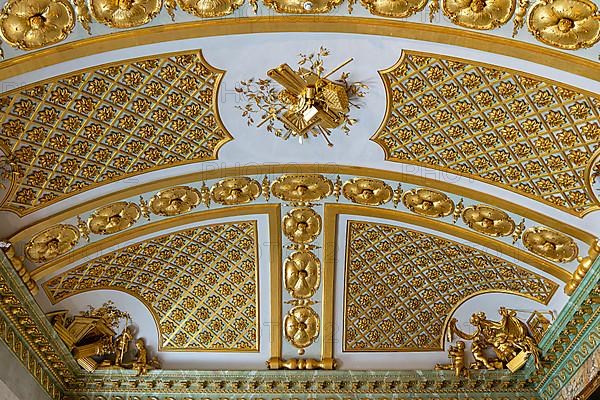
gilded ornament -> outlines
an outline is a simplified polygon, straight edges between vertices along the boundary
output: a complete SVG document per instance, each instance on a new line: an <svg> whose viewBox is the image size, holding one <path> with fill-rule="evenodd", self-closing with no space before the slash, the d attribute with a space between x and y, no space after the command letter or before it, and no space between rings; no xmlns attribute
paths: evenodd
<svg viewBox="0 0 600 400"><path fill-rule="evenodd" d="M245 204L253 201L259 197L262 191L261 185L256 180L246 177L236 177L223 180L213 186L211 190L211 197L216 202L225 205Z"/></svg>
<svg viewBox="0 0 600 400"><path fill-rule="evenodd" d="M399 0L401 1L393 0L361 0L361 3L368 9L371 14L380 16L396 18L405 18L410 16L423 9L427 3L428 0Z"/></svg>
<svg viewBox="0 0 600 400"><path fill-rule="evenodd" d="M38 293L39 289L36 283L32 278L29 271L25 265L24 266L23 257L16 255L14 247L10 242L6 242L0 241L0 249L3 249L6 256L9 261L12 265L16 272L22 280L25 285L34 296Z"/></svg>
<svg viewBox="0 0 600 400"><path fill-rule="evenodd" d="M269 7L280 13L299 14L309 14L326 13L330 11L335 7L341 4L344 0L314 0L308 1L286 0L263 0L264 4Z"/></svg>
<svg viewBox="0 0 600 400"><path fill-rule="evenodd" d="M514 221L506 212L490 206L482 205L476 205L465 208L462 214L463 222L472 229L484 234L492 236L506 236L510 235L514 232L516 225Z"/></svg>
<svg viewBox="0 0 600 400"><path fill-rule="evenodd" d="M198 0L177 0L177 4L181 7L182 10L192 15L203 18L219 17L231 14L243 4L245 0L210 0L206 1Z"/></svg>
<svg viewBox="0 0 600 400"><path fill-rule="evenodd" d="M301 299L309 298L315 294L320 284L320 261L312 252L306 251L299 251L291 254L285 261L285 286L288 291L293 297Z"/></svg>
<svg viewBox="0 0 600 400"><path fill-rule="evenodd" d="M407 192L402 197L402 201L405 206L413 212L435 218L448 216L454 212L454 202L445 194L434 190L422 188L418 188Z"/></svg>
<svg viewBox="0 0 600 400"><path fill-rule="evenodd" d="M507 23L515 11L516 0L442 0L442 6L443 12L454 23L468 28L486 30L494 29Z"/></svg>
<svg viewBox="0 0 600 400"><path fill-rule="evenodd" d="M303 354L303 349L311 345L316 340L319 335L320 327L319 316L313 309L308 306L297 306L289 310L284 319L284 330L286 339L294 346L300 350L299 353Z"/></svg>
<svg viewBox="0 0 600 400"><path fill-rule="evenodd" d="M283 175L271 184L271 193L276 197L293 204L304 204L318 201L332 194L333 188L332 182L324 176L316 174L308 175Z"/></svg>
<svg viewBox="0 0 600 400"><path fill-rule="evenodd" d="M450 346L448 352L448 357L452 360L451 364L436 364L435 370L453 370L457 378L461 376L467 378L469 366L466 362L465 355L465 341L457 341L456 346Z"/></svg>
<svg viewBox="0 0 600 400"><path fill-rule="evenodd" d="M105 235L108 234L112 234L124 230L132 226L141 217L141 210L137 204L129 202L117 202L97 209L88 219L87 223L89 228L92 233Z"/></svg>
<svg viewBox="0 0 600 400"><path fill-rule="evenodd" d="M289 359L285 360L280 358L272 357L267 362L268 369L275 370L279 369L298 370L314 370L318 369L327 370L332 370L336 368L336 359L330 358L320 360L308 358L296 359Z"/></svg>
<svg viewBox="0 0 600 400"><path fill-rule="evenodd" d="M162 0L90 0L90 10L92 15L98 22L113 28L128 28L140 26L149 22L161 11L162 5Z"/></svg>
<svg viewBox="0 0 600 400"><path fill-rule="evenodd" d="M391 187L383 181L377 179L363 178L353 178L345 183L343 187L343 195L348 199L355 203L374 206L383 204L389 202L393 196L393 191Z"/></svg>
<svg viewBox="0 0 600 400"><path fill-rule="evenodd" d="M77 228L73 226L60 224L52 227L42 232L37 234L29 241L25 247L25 256L30 260L34 262L46 262L56 258L61 255L66 253L72 249L79 241L79 233Z"/></svg>
<svg viewBox="0 0 600 400"><path fill-rule="evenodd" d="M73 30L75 23L75 13L70 3L66 0L9 0L4 6L0 15L0 31L5 41L14 47L24 50L31 50L55 44L65 39Z"/></svg>
<svg viewBox="0 0 600 400"><path fill-rule="evenodd" d="M597 260L600 255L600 239L595 239L588 251L588 255L585 257L578 257L577 259L579 263L570 280L565 287L564 291L568 296L572 295L592 266L595 261Z"/></svg>
<svg viewBox="0 0 600 400"><path fill-rule="evenodd" d="M528 21L528 28L538 40L549 45L568 50L575 50L592 46L600 40L600 15L597 4L590 0L539 0L532 8L529 14Z"/></svg>
<svg viewBox="0 0 600 400"><path fill-rule="evenodd" d="M532 252L547 259L558 262L569 262L575 259L578 254L578 247L572 238L552 229L543 227L533 227L527 229L523 234L522 241L526 248Z"/></svg>
<svg viewBox="0 0 600 400"><path fill-rule="evenodd" d="M305 244L314 241L321 232L321 216L313 210L309 208L298 208L288 212L283 218L283 233L293 242L299 244Z"/></svg>
<svg viewBox="0 0 600 400"><path fill-rule="evenodd" d="M179 186L160 191L155 194L149 202L148 207L155 215L168 216L173 216L188 212L195 208L199 203L200 205L201 196L198 190L194 188L186 186Z"/></svg>

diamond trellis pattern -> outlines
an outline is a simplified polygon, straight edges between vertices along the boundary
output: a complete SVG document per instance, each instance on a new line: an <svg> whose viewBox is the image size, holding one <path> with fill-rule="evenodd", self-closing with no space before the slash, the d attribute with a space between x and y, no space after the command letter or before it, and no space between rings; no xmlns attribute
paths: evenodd
<svg viewBox="0 0 600 400"><path fill-rule="evenodd" d="M218 149L232 138L219 121L216 100L218 84L223 74L206 63L199 51L183 54L128 62L117 65L96 68L57 78L0 97L0 145L10 153L10 159L17 167L18 175L14 177L16 186L3 206L24 214L95 184L105 183L150 169L154 169L187 162L216 159Z"/></svg>
<svg viewBox="0 0 600 400"><path fill-rule="evenodd" d="M348 221L348 245L345 276L345 300L344 351L426 351L443 349L443 330L445 321L451 311L466 298L477 293L500 291L528 297L546 305L559 286L553 281L511 263L465 245L435 236L400 227L376 223Z"/></svg>
<svg viewBox="0 0 600 400"><path fill-rule="evenodd" d="M414 52L405 52L400 62L382 74L389 96L389 114L381 129L371 138L385 150L387 159L399 162L407 162L464 173L477 179L483 179L578 215L597 204L586 188L585 171L600 143L600 97L541 78L469 61L428 55Z"/></svg>
<svg viewBox="0 0 600 400"><path fill-rule="evenodd" d="M60 274L44 284L44 288L53 304L83 291L102 289L122 290L135 296L144 302L153 314L159 327L161 337L159 343L163 350L210 351L258 351L258 323L257 298L258 271L256 225L254 221L212 225L170 234L141 243L132 245Z"/></svg>

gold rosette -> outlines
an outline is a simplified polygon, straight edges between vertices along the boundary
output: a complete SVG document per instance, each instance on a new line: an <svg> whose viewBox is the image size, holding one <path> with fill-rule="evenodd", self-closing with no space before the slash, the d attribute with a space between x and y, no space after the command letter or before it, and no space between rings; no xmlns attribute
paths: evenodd
<svg viewBox="0 0 600 400"><path fill-rule="evenodd" d="M60 224L52 227L35 235L25 246L25 256L30 260L34 262L44 262L49 261L71 250L79 242L79 233L76 227L69 225L64 225Z"/></svg>
<svg viewBox="0 0 600 400"><path fill-rule="evenodd" d="M232 205L249 203L259 197L262 189L260 185L257 181L247 177L237 177L223 180L212 187L211 192L211 196L215 202L225 205Z"/></svg>
<svg viewBox="0 0 600 400"><path fill-rule="evenodd" d="M285 215L283 219L283 232L292 242L302 244L309 243L315 240L321 230L321 217L313 210L309 208L301 208L292 210Z"/></svg>
<svg viewBox="0 0 600 400"><path fill-rule="evenodd" d="M285 261L285 286L288 291L293 297L301 299L308 298L314 295L320 284L320 261L311 251L293 252Z"/></svg>
<svg viewBox="0 0 600 400"><path fill-rule="evenodd" d="M354 178L344 184L343 191L344 196L355 203L366 205L380 205L389 202L393 195L393 191L391 187L381 180L365 178Z"/></svg>
<svg viewBox="0 0 600 400"><path fill-rule="evenodd" d="M464 223L474 230L481 233L492 236L506 236L510 235L514 232L516 225L514 221L506 212L489 206L481 205L467 207L463 210L462 217Z"/></svg>
<svg viewBox="0 0 600 400"><path fill-rule="evenodd" d="M410 16L423 9L427 3L428 0L361 0L362 5L367 8L371 14L380 16L398 18L405 18Z"/></svg>
<svg viewBox="0 0 600 400"><path fill-rule="evenodd" d="M162 0L90 0L90 11L92 15L98 22L113 28L129 28L143 25L149 22L161 11L162 5Z"/></svg>
<svg viewBox="0 0 600 400"><path fill-rule="evenodd" d="M177 0L177 3L183 11L201 18L206 18L224 16L232 13L244 3L244 0Z"/></svg>
<svg viewBox="0 0 600 400"><path fill-rule="evenodd" d="M149 203L149 207L152 212L157 215L168 216L173 216L188 212L197 206L200 202L201 197L199 191L193 188L185 186L178 186L161 191L154 195Z"/></svg>
<svg viewBox="0 0 600 400"><path fill-rule="evenodd" d="M310 14L325 13L330 11L335 7L341 4L344 0L312 0L308 2L293 0L264 0L264 4L269 7L280 13L299 14Z"/></svg>
<svg viewBox="0 0 600 400"><path fill-rule="evenodd" d="M321 175L314 174L312 175L283 175L271 184L271 193L275 196L285 201L296 204L301 203L308 203L318 201L330 195L333 190L333 185L330 180Z"/></svg>
<svg viewBox="0 0 600 400"><path fill-rule="evenodd" d="M429 189L419 188L404 193L402 200L403 204L410 210L415 213L431 217L444 217L450 215L455 209L454 203L446 194Z"/></svg>
<svg viewBox="0 0 600 400"><path fill-rule="evenodd" d="M569 237L551 229L543 227L534 227L526 230L523 234L522 241L526 248L535 254L557 262L569 262L575 259L578 254L578 247L574 240Z"/></svg>
<svg viewBox="0 0 600 400"><path fill-rule="evenodd" d="M137 204L129 202L117 202L98 209L88 218L87 224L91 232L97 234L112 234L126 229L132 226L139 218L141 214L141 210Z"/></svg>
<svg viewBox="0 0 600 400"><path fill-rule="evenodd" d="M487 30L493 29L503 25L509 21L515 10L516 4L516 0L443 0L442 7L444 14L454 23L461 26L474 29Z"/></svg>
<svg viewBox="0 0 600 400"><path fill-rule="evenodd" d="M292 308L284 318L285 336L288 341L294 346L301 349L307 347L313 343L319 335L320 325L318 316L314 310L307 306L299 306Z"/></svg>

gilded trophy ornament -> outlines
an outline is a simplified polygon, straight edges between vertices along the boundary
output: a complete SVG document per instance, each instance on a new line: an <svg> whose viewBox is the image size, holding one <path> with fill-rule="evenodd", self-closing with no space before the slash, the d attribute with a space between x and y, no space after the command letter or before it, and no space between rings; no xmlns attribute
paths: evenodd
<svg viewBox="0 0 600 400"><path fill-rule="evenodd" d="M312 297L316 292L320 283L320 261L312 252L306 251L298 251L291 254L285 261L285 287L294 298L303 299Z"/></svg>
<svg viewBox="0 0 600 400"><path fill-rule="evenodd" d="M244 0L210 0L206 1L198 0L177 0L177 4L181 7L182 10L192 15L203 18L208 18L224 16L232 13L244 3Z"/></svg>
<svg viewBox="0 0 600 400"><path fill-rule="evenodd" d="M326 13L330 11L335 7L341 4L344 0L312 0L308 1L286 0L263 0L264 4L269 7L280 13L297 14L309 14Z"/></svg>
<svg viewBox="0 0 600 400"><path fill-rule="evenodd" d="M25 256L30 260L34 262L46 262L56 258L68 252L78 243L80 236L77 228L75 226L60 224L47 229L37 234L29 241L25 247Z"/></svg>
<svg viewBox="0 0 600 400"><path fill-rule="evenodd" d="M529 14L528 25L530 32L540 41L546 44L568 50L575 50L592 46L600 40L600 15L597 4L590 0L540 0L534 5Z"/></svg>
<svg viewBox="0 0 600 400"><path fill-rule="evenodd" d="M544 227L533 227L526 230L523 234L522 241L526 248L535 254L557 262L569 262L573 260L577 257L579 251L577 245L573 239L557 231Z"/></svg>
<svg viewBox="0 0 600 400"><path fill-rule="evenodd" d="M154 195L148 204L148 208L156 215L167 216L173 216L188 212L195 208L199 204L201 199L199 191L194 188L186 186L179 186L160 191Z"/></svg>
<svg viewBox="0 0 600 400"><path fill-rule="evenodd" d="M148 23L161 12L162 4L162 0L90 0L90 10L91 14L98 22L113 28L130 28L140 26Z"/></svg>
<svg viewBox="0 0 600 400"><path fill-rule="evenodd" d="M516 0L442 0L442 7L444 14L454 23L460 26L474 29L485 30L494 29L505 24L509 21L515 10L516 4Z"/></svg>
<svg viewBox="0 0 600 400"><path fill-rule="evenodd" d="M288 212L283 219L283 233L293 242L299 244L305 244L314 241L320 233L322 224L320 215L312 209L308 208L298 208Z"/></svg>
<svg viewBox="0 0 600 400"><path fill-rule="evenodd" d="M383 181L377 179L363 178L354 178L344 183L342 190L344 196L348 199L355 203L366 205L375 206L387 203L393 198L393 191L391 187Z"/></svg>
<svg viewBox="0 0 600 400"><path fill-rule="evenodd" d="M385 17L400 18L406 18L422 10L429 0L399 0L401 1L393 0L361 0L361 3L371 14Z"/></svg>
<svg viewBox="0 0 600 400"><path fill-rule="evenodd" d="M515 231L516 225L513 219L505 212L499 209L485 205L476 205L474 206L466 207L461 215L464 223L477 232L492 236L509 236Z"/></svg>
<svg viewBox="0 0 600 400"><path fill-rule="evenodd" d="M284 330L286 339L295 347L299 349L298 354L304 354L304 349L312 344L316 340L319 335L320 327L319 316L313 309L308 306L297 306L288 311L284 319Z"/></svg>
<svg viewBox="0 0 600 400"><path fill-rule="evenodd" d="M446 194L431 189L420 188L406 191L402 197L403 204L410 210L415 213L431 217L445 217L453 213L455 208L454 203Z"/></svg>
<svg viewBox="0 0 600 400"><path fill-rule="evenodd" d="M105 235L108 234L112 234L127 229L137 222L141 215L141 210L137 204L130 202L117 202L97 209L88 219L87 222L89 228L92 233Z"/></svg>
<svg viewBox="0 0 600 400"><path fill-rule="evenodd" d="M4 6L0 14L0 32L5 41L12 46L22 50L32 50L57 43L65 39L73 30L75 23L75 13L73 8L67 0L9 0Z"/></svg>
<svg viewBox="0 0 600 400"><path fill-rule="evenodd" d="M253 201L259 197L262 191L260 183L253 179L246 177L236 177L223 180L214 185L211 190L211 196L214 201L220 204L227 205L245 204Z"/></svg>
<svg viewBox="0 0 600 400"><path fill-rule="evenodd" d="M318 201L332 194L333 190L333 185L331 181L322 175L313 174L307 175L283 175L271 184L271 193L276 197L293 204L305 204Z"/></svg>

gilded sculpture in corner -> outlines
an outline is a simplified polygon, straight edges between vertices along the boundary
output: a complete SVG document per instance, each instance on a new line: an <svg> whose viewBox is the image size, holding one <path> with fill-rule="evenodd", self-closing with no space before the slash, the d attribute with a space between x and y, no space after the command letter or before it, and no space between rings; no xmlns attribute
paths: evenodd
<svg viewBox="0 0 600 400"><path fill-rule="evenodd" d="M48 313L47 316L56 331L72 353L78 364L89 373L99 369L131 369L137 371L137 375L145 375L149 370L160 369L160 365L156 357L148 360L148 354L144 339L140 338L135 340L135 354L131 354L130 345L134 338L130 315L116 308L111 300L96 308L89 306L89 310L81 312L77 315L70 317L65 310ZM124 326L119 334L115 331Z"/></svg>
<svg viewBox="0 0 600 400"><path fill-rule="evenodd" d="M238 106L250 127L256 123L258 128L266 124L266 130L285 140L291 137L297 137L301 143L311 135L315 137L322 136L329 146L333 145L329 139L332 130L339 127L346 133L350 132L350 127L358 121L350 116L350 107L361 108L354 101L366 95L367 86L361 82L349 82L349 73L343 72L338 80L327 79L354 59L350 59L325 74L324 61L331 53L322 46L317 53L299 54L298 69L295 70L287 64L283 64L266 72L270 79L258 79L252 78L241 82L236 91L244 95L247 101L245 106ZM274 86L273 80L280 84L283 88L279 90ZM254 120L258 115L259 121Z"/></svg>

